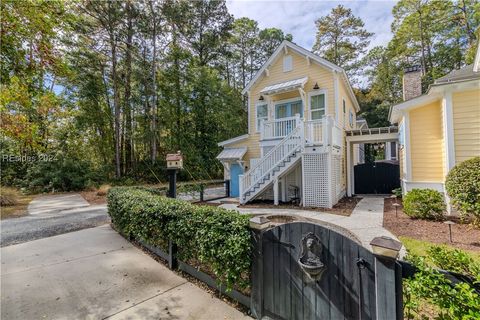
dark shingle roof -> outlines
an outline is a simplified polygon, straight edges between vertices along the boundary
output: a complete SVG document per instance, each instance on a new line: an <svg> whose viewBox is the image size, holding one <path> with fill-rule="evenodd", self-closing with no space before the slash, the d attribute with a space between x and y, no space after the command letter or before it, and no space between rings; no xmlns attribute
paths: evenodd
<svg viewBox="0 0 480 320"><path fill-rule="evenodd" d="M479 79L480 77L480 72L474 72L473 69L473 64L464 67L460 69L451 71L451 72L444 76L435 80L435 84L443 84L451 82L468 80Z"/></svg>

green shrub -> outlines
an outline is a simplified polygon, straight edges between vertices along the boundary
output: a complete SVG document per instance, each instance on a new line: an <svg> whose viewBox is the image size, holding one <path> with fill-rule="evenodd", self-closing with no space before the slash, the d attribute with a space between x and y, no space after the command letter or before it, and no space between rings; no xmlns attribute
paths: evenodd
<svg viewBox="0 0 480 320"><path fill-rule="evenodd" d="M424 219L429 219L442 220L444 212L446 208L445 203L443 197L441 193L435 190L429 189L413 189L407 193L403 199L403 203L404 211L407 215L413 218Z"/></svg>
<svg viewBox="0 0 480 320"><path fill-rule="evenodd" d="M478 280L480 283L480 265L476 263L472 257L467 253L459 249L451 249L445 246L433 246L427 250L429 257L436 266L442 269L467 275Z"/></svg>
<svg viewBox="0 0 480 320"><path fill-rule="evenodd" d="M164 247L170 238L175 242L179 249L179 258L183 260L194 259L207 266L214 275L230 289L235 285L243 288L247 286L250 267L251 242L249 227L249 217L237 212L209 206L196 206L184 201L162 197L142 188L115 187L108 190L108 211L115 227L130 237L143 240L153 245Z"/></svg>
<svg viewBox="0 0 480 320"><path fill-rule="evenodd" d="M406 319L436 319L440 320L449 319L480 319L480 296L470 284L466 283L459 283L454 285L442 274L434 267L438 267L450 271L457 272L468 275L479 281L480 277L478 266L471 259L466 252L456 249L449 249L443 246L433 246L428 252L427 257L409 256L406 258L418 269L413 278L403 279L404 307ZM434 265L428 262L432 261Z"/></svg>
<svg viewBox="0 0 480 320"><path fill-rule="evenodd" d="M446 186L447 192L451 199L454 206L464 214L473 214L478 223L480 220L480 157L476 157L460 163L453 168L448 174L446 180Z"/></svg>

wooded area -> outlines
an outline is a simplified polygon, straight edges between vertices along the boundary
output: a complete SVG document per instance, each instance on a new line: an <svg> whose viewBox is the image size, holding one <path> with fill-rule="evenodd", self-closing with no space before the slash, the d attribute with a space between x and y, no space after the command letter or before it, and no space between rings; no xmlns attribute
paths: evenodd
<svg viewBox="0 0 480 320"><path fill-rule="evenodd" d="M7 0L1 2L1 85L0 100L1 122L2 184L19 186L31 189L80 189L91 184L113 181L121 183L156 182L164 179L165 153L180 150L185 154L186 164L182 179L210 179L221 176L222 168L215 158L219 150L218 142L247 132L246 102L240 91L284 39L295 41L292 36L277 28L260 29L257 22L248 18L233 19L224 1L143 0L109 1L19 1ZM425 88L437 78L472 61L478 38L480 19L480 4L474 0L400 0L393 9L392 39L387 45L367 50L372 35L350 9L340 5L316 21L317 33L313 51L346 69L354 84L364 117L372 127L387 124L388 107L401 100L401 78L404 67L419 63L423 67Z"/></svg>

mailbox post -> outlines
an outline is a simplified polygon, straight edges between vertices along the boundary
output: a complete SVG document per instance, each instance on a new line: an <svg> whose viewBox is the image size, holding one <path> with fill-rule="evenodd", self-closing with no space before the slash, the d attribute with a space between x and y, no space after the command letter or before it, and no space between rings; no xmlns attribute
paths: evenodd
<svg viewBox="0 0 480 320"><path fill-rule="evenodd" d="M172 154L167 154L166 160L167 164L167 168L169 175L169 188L168 197L175 198L176 198L176 178L177 172L178 170L183 168L183 157L180 151L176 152L178 153Z"/></svg>

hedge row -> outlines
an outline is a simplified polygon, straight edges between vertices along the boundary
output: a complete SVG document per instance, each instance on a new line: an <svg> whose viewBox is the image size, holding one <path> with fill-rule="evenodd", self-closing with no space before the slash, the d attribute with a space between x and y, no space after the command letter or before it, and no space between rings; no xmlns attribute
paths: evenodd
<svg viewBox="0 0 480 320"><path fill-rule="evenodd" d="M153 245L164 247L170 238L179 247L180 259L184 260L195 259L212 271L217 279L229 288L237 287L244 288L248 285L248 276L250 269L251 242L249 228L249 217L238 213L238 212L210 206L196 206L184 201L163 197L143 189L123 187L117 187L109 190L108 195L108 211L114 226L128 236L137 239L141 239Z"/></svg>

